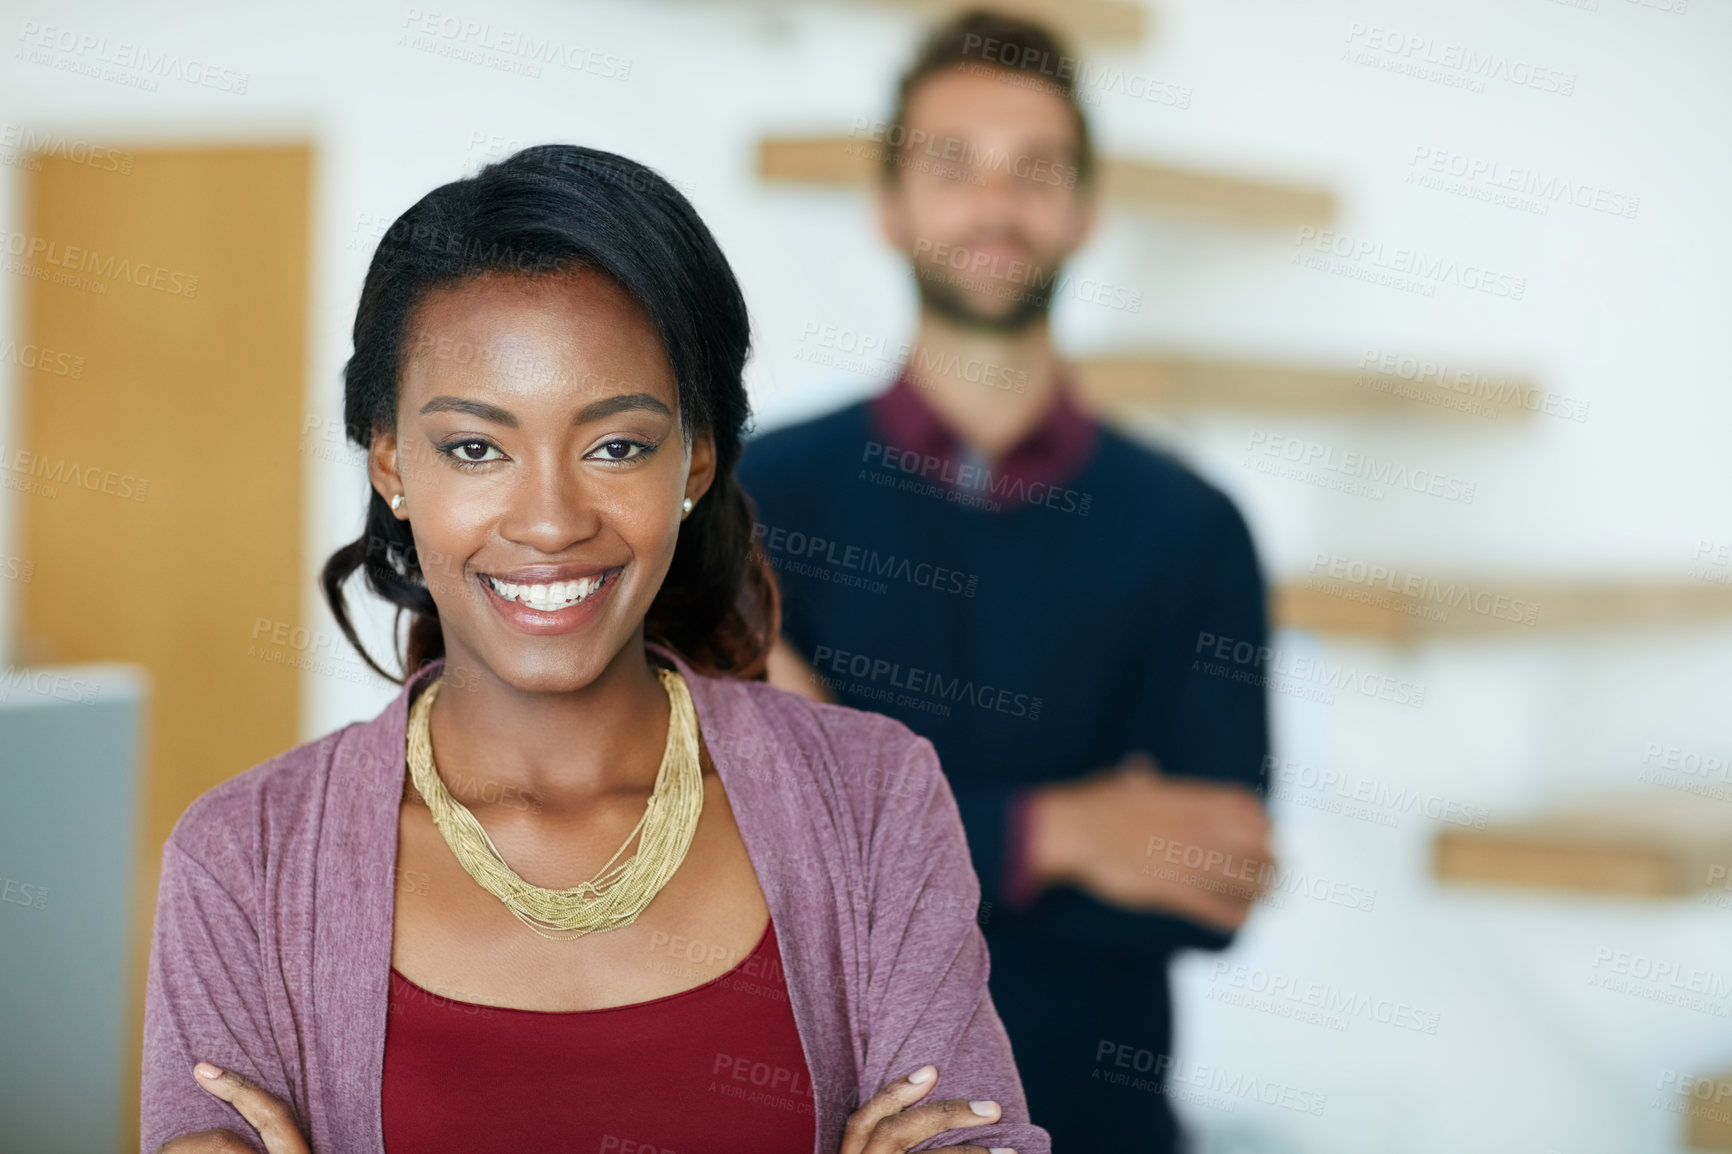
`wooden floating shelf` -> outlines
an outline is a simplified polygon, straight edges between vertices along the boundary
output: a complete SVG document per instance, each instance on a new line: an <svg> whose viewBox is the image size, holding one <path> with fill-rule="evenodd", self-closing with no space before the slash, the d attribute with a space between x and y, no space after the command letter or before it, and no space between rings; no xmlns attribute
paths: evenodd
<svg viewBox="0 0 1732 1154"><path fill-rule="evenodd" d="M1732 806L1687 795L1638 795L1578 807L1530 819L1493 824L1483 830L1451 829L1439 834L1434 844L1434 873L1442 881L1651 899L1675 898L1701 891L1716 877L1721 885L1732 859Z"/></svg>
<svg viewBox="0 0 1732 1154"><path fill-rule="evenodd" d="M1254 226L1326 224L1336 215L1335 196L1326 190L1205 172L1154 162L1106 157L1099 160L1099 177L1104 197L1127 206L1202 214ZM880 144L867 138L842 135L768 137L759 143L758 168L762 180L853 187L869 186L879 170Z"/></svg>
<svg viewBox="0 0 1732 1154"><path fill-rule="evenodd" d="M1089 400L1104 408L1147 406L1266 411L1284 410L1331 415L1439 418L1452 422L1524 421L1531 412L1522 400L1540 395L1531 381L1507 376L1483 377L1475 392L1465 393L1387 373L1315 366L1221 360L1166 354L1141 354L1089 358L1078 363L1080 389Z"/></svg>
<svg viewBox="0 0 1732 1154"><path fill-rule="evenodd" d="M1392 590L1408 587L1407 573L1392 565L1393 578L1376 582L1340 580L1321 573L1301 584L1285 584L1274 592L1273 617L1278 626L1399 643L1435 638L1522 638L1541 632L1679 625L1721 618L1732 620L1732 588L1702 584L1547 584L1490 577L1441 579L1419 576L1425 592L1417 595Z"/></svg>
<svg viewBox="0 0 1732 1154"><path fill-rule="evenodd" d="M1235 222L1260 226L1328 224L1336 213L1335 196L1327 190L1204 172L1147 161L1104 158L1100 170L1102 192L1109 200L1134 207L1188 211L1224 217Z"/></svg>
<svg viewBox="0 0 1732 1154"><path fill-rule="evenodd" d="M1148 11L1139 5L1118 0L996 0L990 6L994 11L1035 21L1074 38L1121 42L1139 42L1148 32ZM895 7L921 9L940 17L981 5L969 0L891 0Z"/></svg>

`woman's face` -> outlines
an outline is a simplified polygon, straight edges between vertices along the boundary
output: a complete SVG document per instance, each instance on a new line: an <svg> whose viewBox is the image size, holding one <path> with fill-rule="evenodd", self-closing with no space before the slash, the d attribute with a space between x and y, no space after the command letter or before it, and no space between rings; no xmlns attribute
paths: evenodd
<svg viewBox="0 0 1732 1154"><path fill-rule="evenodd" d="M590 684L639 632L674 555L685 497L700 500L714 478L713 438L703 433L688 444L682 434L674 374L648 315L621 287L603 275L588 270L533 278L503 274L478 276L428 295L411 316L399 385L396 428L376 433L368 461L373 485L387 501L400 492L405 500L395 515L409 522L429 590L438 608L450 667L484 670L524 691L562 692Z"/></svg>

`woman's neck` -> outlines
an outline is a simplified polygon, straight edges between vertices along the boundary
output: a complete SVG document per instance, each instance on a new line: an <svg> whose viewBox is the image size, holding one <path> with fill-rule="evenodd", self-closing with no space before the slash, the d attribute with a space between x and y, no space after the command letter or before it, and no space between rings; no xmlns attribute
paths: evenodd
<svg viewBox="0 0 1732 1154"><path fill-rule="evenodd" d="M459 649L446 654L445 679L429 719L436 767L452 793L486 796L496 788L499 796L537 799L536 809L561 810L584 805L610 792L645 792L653 787L665 745L670 709L666 693L645 652L640 630L587 686L564 692L523 691L504 681L475 656Z"/></svg>

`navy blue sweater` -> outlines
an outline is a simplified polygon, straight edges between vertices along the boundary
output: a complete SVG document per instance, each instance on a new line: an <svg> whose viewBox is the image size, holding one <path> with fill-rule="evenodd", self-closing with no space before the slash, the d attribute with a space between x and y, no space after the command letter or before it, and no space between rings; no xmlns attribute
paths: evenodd
<svg viewBox="0 0 1732 1154"><path fill-rule="evenodd" d="M1012 1038L1035 1120L1053 1132L1056 1151L1131 1140L1141 1149L1172 1149L1173 1128L1165 1097L1114 1082L1128 1045L1137 1074L1166 1071L1171 1029L1166 961L1179 947L1221 948L1228 937L1172 916L1125 911L1072 888L1049 889L1024 911L1005 905L1007 807L1018 788L1076 778L1142 750L1168 774L1230 781L1262 792L1268 740L1266 700L1253 664L1220 662L1219 653L1266 645L1265 591L1246 524L1227 497L1177 462L1104 427L1086 464L1060 486L988 491L966 476L959 491L886 465L884 436L864 402L749 442L737 474L758 508L758 536L783 588L783 637L818 670L840 703L893 716L933 741L958 801L982 887L981 921L993 953L993 995Z"/></svg>

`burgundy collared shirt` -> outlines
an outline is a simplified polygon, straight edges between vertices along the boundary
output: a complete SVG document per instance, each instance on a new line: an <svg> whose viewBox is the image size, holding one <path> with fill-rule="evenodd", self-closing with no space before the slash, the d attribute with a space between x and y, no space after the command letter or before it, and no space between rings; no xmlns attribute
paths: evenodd
<svg viewBox="0 0 1732 1154"><path fill-rule="evenodd" d="M940 465L925 475L956 488L963 468L990 468L995 475L1025 491L1031 485L1059 486L1076 475L1093 455L1100 424L1077 404L1071 382L1061 375L1053 403L1025 437L997 460L989 461L975 452L944 420L922 395L923 389L904 367L888 390L871 401L873 416L886 443L936 460Z"/></svg>
<svg viewBox="0 0 1732 1154"><path fill-rule="evenodd" d="M904 451L914 451L939 463L923 475L954 488L963 487L964 470L977 471L984 467L1024 491L1031 485L1060 486L1080 472L1093 454L1100 429L1098 421L1078 406L1070 380L1060 375L1056 399L1027 435L995 462L981 457L952 429L922 395L922 388L904 366L890 388L871 401L872 414L886 443ZM1006 903L1014 910L1026 909L1039 893L1027 864L1027 839L1032 787L1013 792L1008 806L1005 875Z"/></svg>

